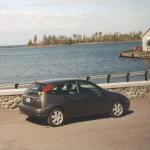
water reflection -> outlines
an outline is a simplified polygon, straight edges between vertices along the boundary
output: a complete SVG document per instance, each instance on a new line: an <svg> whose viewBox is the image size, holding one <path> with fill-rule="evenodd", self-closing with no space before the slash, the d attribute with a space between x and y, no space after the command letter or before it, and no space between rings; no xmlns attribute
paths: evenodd
<svg viewBox="0 0 150 150"><path fill-rule="evenodd" d="M21 82L25 82L39 80L44 80L54 78L78 77L82 76L101 75L116 73L125 73L133 71L147 70L150 69L150 60L135 59L123 58L118 57L118 53L122 50L130 49L134 46L140 46L141 42L125 42L121 43L109 43L86 45L59 46L43 48L24 48L22 47L10 49L11 48L0 48L0 84ZM127 79L119 79L118 77L117 81L124 81Z"/></svg>

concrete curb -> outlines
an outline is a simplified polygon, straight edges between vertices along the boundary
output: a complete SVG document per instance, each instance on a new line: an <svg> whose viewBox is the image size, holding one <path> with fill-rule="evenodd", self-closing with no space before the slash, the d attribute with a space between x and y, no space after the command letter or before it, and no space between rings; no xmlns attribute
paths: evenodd
<svg viewBox="0 0 150 150"><path fill-rule="evenodd" d="M0 95L22 95L23 93L26 89L24 88L20 89L10 89L4 90L0 90Z"/></svg>
<svg viewBox="0 0 150 150"><path fill-rule="evenodd" d="M109 88L107 89L112 88L110 89L116 88L131 87L135 87L146 86L150 85L150 81L136 81L132 82L127 82L113 83L101 84L97 84L97 85L102 87L103 88Z"/></svg>

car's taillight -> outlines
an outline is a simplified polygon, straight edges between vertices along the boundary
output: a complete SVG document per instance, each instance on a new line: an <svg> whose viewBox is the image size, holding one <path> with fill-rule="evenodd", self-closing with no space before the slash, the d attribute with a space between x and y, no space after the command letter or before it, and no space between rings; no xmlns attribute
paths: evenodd
<svg viewBox="0 0 150 150"><path fill-rule="evenodd" d="M54 89L54 85L48 84L42 89L42 92L47 93L48 93L52 90Z"/></svg>

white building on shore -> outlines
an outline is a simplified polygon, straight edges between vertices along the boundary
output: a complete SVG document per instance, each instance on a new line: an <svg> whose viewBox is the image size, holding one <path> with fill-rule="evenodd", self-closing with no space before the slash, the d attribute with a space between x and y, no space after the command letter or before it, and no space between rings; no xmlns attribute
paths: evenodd
<svg viewBox="0 0 150 150"><path fill-rule="evenodd" d="M143 51L150 51L150 28L149 28L144 32L143 32L142 36L141 34L142 40Z"/></svg>

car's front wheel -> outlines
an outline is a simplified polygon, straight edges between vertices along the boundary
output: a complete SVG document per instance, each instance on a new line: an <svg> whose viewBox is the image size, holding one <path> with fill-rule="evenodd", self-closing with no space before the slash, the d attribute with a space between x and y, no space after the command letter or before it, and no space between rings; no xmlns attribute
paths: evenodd
<svg viewBox="0 0 150 150"><path fill-rule="evenodd" d="M115 101L112 105L110 112L110 115L113 117L118 118L116 117L121 117L124 113L125 109L123 104L119 101Z"/></svg>
<svg viewBox="0 0 150 150"><path fill-rule="evenodd" d="M64 122L64 112L59 108L54 108L50 113L48 117L48 124L51 126L56 127L61 126Z"/></svg>

